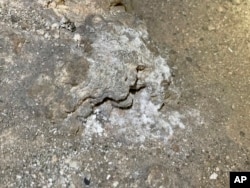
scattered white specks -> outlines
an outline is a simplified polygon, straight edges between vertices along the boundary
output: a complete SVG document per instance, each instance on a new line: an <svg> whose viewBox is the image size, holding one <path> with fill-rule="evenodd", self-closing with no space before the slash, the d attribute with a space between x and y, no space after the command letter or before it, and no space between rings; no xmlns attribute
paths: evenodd
<svg viewBox="0 0 250 188"><path fill-rule="evenodd" d="M120 109L113 109L110 115L109 119L110 123L118 128L118 133L125 135L127 139L136 142L143 142L149 139L157 139L166 141L174 134L174 129L179 128L184 129L185 127L183 120L190 117L195 118L193 113L182 114L177 111L171 111L163 114L159 110L159 106L155 104L150 100L150 95L146 88L145 90L139 92L134 95L133 104L132 108L125 111Z"/></svg>
<svg viewBox="0 0 250 188"><path fill-rule="evenodd" d="M45 34L45 31L41 29L40 29L36 31L38 35L42 35L41 36Z"/></svg>

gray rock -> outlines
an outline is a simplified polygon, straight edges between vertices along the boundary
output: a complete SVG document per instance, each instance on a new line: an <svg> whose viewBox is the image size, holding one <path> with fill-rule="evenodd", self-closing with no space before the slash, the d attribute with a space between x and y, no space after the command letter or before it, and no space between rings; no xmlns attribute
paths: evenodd
<svg viewBox="0 0 250 188"><path fill-rule="evenodd" d="M143 24L137 26L137 28L133 28L123 23L114 21L108 21L99 16L95 16L88 19L85 24L78 29L78 32L84 40L79 48L79 46L75 48L73 43L70 45L71 51L65 53L62 60L55 60L55 64L51 75L38 74L30 89L31 95L38 99L38 97L47 108L51 118L64 118L70 113L74 113L80 106L84 106L83 108L89 109L100 104L105 100L111 100L114 107L127 108L131 106L133 100L130 94L131 90L135 91L145 87L151 88L152 95L156 95L159 104L163 102L161 82L165 80L169 80L170 72L164 59L156 56L148 49L148 44L144 42L149 40ZM49 64L52 59L50 56L45 64ZM66 51L68 48L62 48L61 51ZM87 51L85 45L90 45ZM85 102L87 99L89 102Z"/></svg>
<svg viewBox="0 0 250 188"><path fill-rule="evenodd" d="M23 0L19 2L7 1L0 15L0 137L1 141L0 172L0 181L2 186L19 187L133 187L161 186L161 179L168 185L173 174L166 172L166 168L161 168L161 163L155 167L147 167L152 161L165 159L168 153L162 153L159 157L154 151L154 147L160 147L165 150L169 150L164 141L168 140L173 134L173 128L184 128L184 121L193 117L167 109L163 114L162 106L164 102L165 94L171 81L170 72L166 59L160 56L155 45L149 39L145 23L133 15L123 12L112 15L109 11L105 13L98 9L92 1L75 0L71 1L65 1L65 5L60 5L53 7L41 7L37 2L47 2L42 0L38 1ZM70 20L62 21L61 25L70 22L76 23L76 32L73 33L66 29L61 29L59 23L64 13ZM10 12L15 14L19 19L10 21ZM187 111L191 114L197 114L192 111Z"/></svg>
<svg viewBox="0 0 250 188"><path fill-rule="evenodd" d="M134 16L124 12L120 14L103 16L97 15L88 16L76 29L76 34L60 29L60 35L57 39L44 37L36 30L32 33L21 31L15 32L18 34L5 35L1 44L6 54L2 57L5 62L10 61L12 62L8 69L13 71L13 76L10 81L10 85L3 84L10 89L4 90L16 95L15 97L26 103L30 111L34 111L40 117L62 126L63 135L72 135L71 125L76 124L76 131L82 125L84 129L83 134L88 135L95 133L102 134L106 125L113 127L118 126L123 127L129 125L131 132L134 126L138 126L137 132L132 132L130 136L135 137L137 141L144 141L151 133L149 128L155 124L160 125L155 130L155 137L163 137L157 133L164 128L164 135L172 135L172 129L166 119L159 111L164 101L165 92L167 88L164 83L170 83L170 70L165 59L158 55L156 47L150 42L145 23ZM54 14L47 14L46 21L30 26L37 28L41 31L46 27L46 23L56 23ZM48 36L54 36L56 29L45 30ZM65 18L61 20L61 25L72 22ZM13 52L17 55L10 58L5 58ZM19 85L25 86L21 90ZM125 130L118 131L123 134ZM25 109L24 113L30 114ZM137 134L142 134L137 139ZM143 127L148 127L146 131Z"/></svg>

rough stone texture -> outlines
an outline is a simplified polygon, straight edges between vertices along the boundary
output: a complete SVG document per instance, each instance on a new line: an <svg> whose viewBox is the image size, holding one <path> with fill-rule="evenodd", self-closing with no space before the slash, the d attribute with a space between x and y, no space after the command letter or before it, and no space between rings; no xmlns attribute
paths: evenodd
<svg viewBox="0 0 250 188"><path fill-rule="evenodd" d="M250 115L249 52L250 46L249 41L250 5L249 1L241 1L167 0L40 0L36 1L26 0L0 1L0 187L158 187L229 187L229 171L250 171L250 165L250 131L249 127ZM130 75L130 80L113 80L103 75L97 63L116 64L111 67L106 66L104 70L111 76L117 77L114 71L119 75ZM169 72L154 65L159 59L165 69L170 64L172 77L153 77L161 72ZM96 68L107 81L100 86L101 90L94 88L99 75L89 74ZM135 49L134 56L129 50L138 43L132 38L125 42L127 36L135 36L143 49ZM118 53L117 46L118 40L124 49ZM111 92L117 85L121 86L118 93ZM107 56L100 58L105 53L109 54L112 61L108 63ZM110 44L99 48L99 42ZM86 88L95 91L96 95L87 92ZM125 30L129 30L125 38L121 37ZM135 76L140 79L131 86ZM138 64L143 57L146 64ZM114 98L102 96L102 92ZM88 88L87 81L91 84L92 88ZM163 90L163 93L151 93ZM129 92L124 98L123 92ZM115 44L117 48L109 48ZM150 38L158 44L153 44Z"/></svg>
<svg viewBox="0 0 250 188"><path fill-rule="evenodd" d="M173 134L172 127L178 126L182 128L186 127L180 122L182 115L172 116L176 120L171 121L171 115L162 115L159 111L164 104L165 95L165 91L170 83L170 71L168 66L166 60L158 54L155 46L150 42L147 31L143 22L132 15L125 13L121 13L115 16L109 15L89 15L82 24L77 27L74 33L66 33L62 30L62 39L49 39L42 35L45 31L37 34L23 31L16 30L4 37L4 43L8 44L12 42L14 46L11 51L6 51L6 53L13 53L17 55L15 60L11 55L11 60L14 67L7 66L14 71L23 71L22 78L18 78L19 84L25 88L19 95L23 95L23 101L28 101L30 109L37 111L38 116L45 117L55 123L60 121L69 124L81 118L81 122L87 122L86 127L87 133L96 131L100 134L104 131L102 127L106 124L122 127L121 134L125 131L127 127L137 126L138 130L134 136L141 135L140 141L144 141L146 137L160 137L166 139ZM44 24L49 26L47 30L42 24L34 26L46 31L51 37L55 31L51 29L51 25L48 24L57 17L51 13ZM99 122L98 117L102 115L106 122ZM20 76L17 72L11 79L17 79L15 76ZM13 80L13 88L19 88ZM9 54L2 56L5 61ZM17 65L22 68L13 68ZM3 48L8 49L7 45Z"/></svg>
<svg viewBox="0 0 250 188"><path fill-rule="evenodd" d="M141 185L156 187L170 182L168 173L154 161L142 157L138 167L136 160L127 165L127 161L133 159L138 151L143 156L145 145L154 143L153 155L157 156L158 149L163 147L172 137L175 130L183 130L187 124L187 120L199 124L203 123L198 111L183 108L182 111L171 109L163 111L162 109L166 102L166 95L167 91L179 93L171 84L171 73L167 63L167 58L160 55L158 48L150 39L144 22L134 15L123 11L111 10L112 14L101 8L102 4L98 5L93 1L32 1L24 0L19 2L12 2L0 1L0 126L1 155L0 160L0 184L9 187L83 187L88 185L92 187L135 187ZM149 164L143 164L145 160L149 160ZM163 172L162 177L154 178Z"/></svg>

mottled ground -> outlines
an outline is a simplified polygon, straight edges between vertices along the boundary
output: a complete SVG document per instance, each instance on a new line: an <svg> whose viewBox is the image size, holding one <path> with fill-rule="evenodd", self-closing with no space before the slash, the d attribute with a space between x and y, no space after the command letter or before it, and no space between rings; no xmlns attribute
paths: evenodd
<svg viewBox="0 0 250 188"><path fill-rule="evenodd" d="M172 68L175 70L175 80L176 86L182 91L177 106L191 106L199 109L206 122L204 126L194 127L185 145L178 135L175 139L181 151L191 148L191 156L183 161L180 171L188 171L197 178L197 183L194 187L228 187L228 171L249 171L250 122L250 79L250 55L249 57L250 47L249 38L250 22L249 1L176 1L147 1L135 3L136 10L147 22L152 38L169 49ZM218 176L215 181L208 178L215 172ZM191 181L194 182L194 178L189 177Z"/></svg>
<svg viewBox="0 0 250 188"><path fill-rule="evenodd" d="M0 187L229 187L229 171L250 171L250 2L248 0L225 0L207 1L207 0L124 0L124 1L96 0L96 1L56 0L53 1L40 0L35 2L29 0L11 1L0 0ZM90 65L87 62L93 62L102 57L106 62L113 62L112 58L121 51L125 56L121 58L127 73L132 70L138 80L147 85L139 88L135 76L123 79L136 83L132 85L129 83L129 90L125 88L126 96L123 96L123 88L128 86L116 80L104 92L94 88L88 95L94 105L88 105L81 97L85 96L82 88ZM142 43L131 56L129 44L119 34L123 35L125 26L133 28L127 33L134 32L130 40ZM125 50L119 48L106 48L97 43L108 35L109 41L118 41ZM165 88L164 93L158 92L149 97L151 86ZM115 75L113 65L108 73L113 77L124 74L119 66ZM120 95L111 92L113 86L120 85ZM107 25L103 31L99 25L104 22L118 27L118 29ZM148 62L159 62L161 67L149 66ZM105 74L101 78L107 79L99 88L102 88L109 82ZM93 67L102 75L102 71L97 64ZM132 108L129 98L126 98L128 94L134 100ZM146 62L146 67L137 64L138 61ZM100 37L102 32L113 33L109 37L108 34ZM107 58L103 53L110 53L113 57ZM105 19L89 15L102 15ZM91 32L92 25L98 32ZM135 62L135 69L128 64ZM171 75L163 76L171 69ZM150 36L144 37L146 29ZM71 20L63 20L63 15ZM102 92L109 97L103 97Z"/></svg>

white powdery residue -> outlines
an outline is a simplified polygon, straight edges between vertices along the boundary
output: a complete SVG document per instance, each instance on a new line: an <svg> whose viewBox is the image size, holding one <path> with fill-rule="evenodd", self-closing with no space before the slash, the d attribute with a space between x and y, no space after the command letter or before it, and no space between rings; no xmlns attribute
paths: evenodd
<svg viewBox="0 0 250 188"><path fill-rule="evenodd" d="M198 110L187 108L180 111L170 111L163 113L159 110L159 105L156 105L151 101L150 92L147 88L136 93L133 97L134 100L132 108L127 110L123 110L115 108L112 111L108 119L110 123L114 128L118 135L122 135L128 140L135 142L143 142L151 140L157 140L166 142L174 135L175 131L182 129L186 129L187 126L194 123L196 124L200 124L200 115ZM190 129L186 130L189 131Z"/></svg>
<svg viewBox="0 0 250 188"><path fill-rule="evenodd" d="M183 114L182 116L179 112L175 111L173 112L171 112L170 116L168 118L169 121L172 126L173 127L178 126L180 128L184 129L185 127L186 126L182 123L181 119L183 118Z"/></svg>
<svg viewBox="0 0 250 188"><path fill-rule="evenodd" d="M146 89L134 95L134 103L132 108L128 110L123 111L119 109L113 109L109 119L110 123L114 126L118 126L119 133L124 135L125 133L128 139L132 141L139 142L143 142L149 139L160 139L166 140L173 134L173 130L170 123L163 116L158 110L160 106L153 104L150 100L150 95Z"/></svg>
<svg viewBox="0 0 250 188"><path fill-rule="evenodd" d="M99 134L97 135L101 136L104 130L102 127L102 125L98 120L97 122L96 115L94 114L90 116L87 119L87 121L85 127L85 132L84 134L88 135Z"/></svg>
<svg viewBox="0 0 250 188"><path fill-rule="evenodd" d="M155 66L159 68L157 70L161 72L158 72L162 75L161 79L163 80L161 81L165 80L169 80L171 76L171 74L169 66L167 64L166 60L160 56L158 56L155 60Z"/></svg>
<svg viewBox="0 0 250 188"><path fill-rule="evenodd" d="M137 96L135 96L134 103L135 103L129 116L132 118L132 122L134 122L133 115L137 113L137 117L135 126L140 125L138 126L146 125L150 125L154 124L159 117L158 109L159 107L158 105L154 105L150 100L150 96L148 92L145 90L144 90Z"/></svg>
<svg viewBox="0 0 250 188"><path fill-rule="evenodd" d="M204 120L201 116L200 113L201 112L195 109L191 109L187 111L187 114L191 117L193 117L194 121L195 124L200 125L204 124Z"/></svg>
<svg viewBox="0 0 250 188"><path fill-rule="evenodd" d="M143 115L146 116L150 116L154 114L158 114L158 110L160 106L158 105L153 104L150 100L150 95L145 90L141 93L138 103L139 101L140 108L140 112L143 112Z"/></svg>
<svg viewBox="0 0 250 188"><path fill-rule="evenodd" d="M166 60L159 56L160 57L156 57L153 62L155 67L155 69L146 79L146 81L154 85L158 86L158 92L160 89L160 83L165 80L169 80L171 76L170 68L168 66L166 62Z"/></svg>

